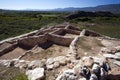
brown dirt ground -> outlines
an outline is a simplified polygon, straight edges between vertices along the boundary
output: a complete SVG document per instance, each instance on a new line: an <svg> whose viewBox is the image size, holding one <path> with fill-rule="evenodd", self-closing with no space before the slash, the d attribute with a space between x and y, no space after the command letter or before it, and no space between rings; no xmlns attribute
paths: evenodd
<svg viewBox="0 0 120 80"><path fill-rule="evenodd" d="M76 38L74 37L78 36L80 35L71 34L66 33L64 36L71 37L72 38Z"/></svg>
<svg viewBox="0 0 120 80"><path fill-rule="evenodd" d="M101 48L104 47L111 48L112 47L119 46L120 45L120 41L108 40L101 40L97 38L93 37L83 37L78 41L77 46L77 50L78 56L83 57L81 56L96 56L100 57L99 53ZM112 59L109 59L110 64L111 68L111 71L109 73L108 80L120 80L120 66L118 66L112 63L116 60ZM86 52L86 55L85 54Z"/></svg>
<svg viewBox="0 0 120 80"><path fill-rule="evenodd" d="M66 55L69 49L69 47L62 46L54 44L52 46L46 49L42 49L41 47L37 47L34 51L33 49L33 53L30 53L26 55L23 57L21 58L27 60L28 60L32 61L30 60L41 59L47 59L47 58L59 56Z"/></svg>
<svg viewBox="0 0 120 80"><path fill-rule="evenodd" d="M6 42L6 43L0 45L0 50L1 50L9 46L11 46L11 44Z"/></svg>
<svg viewBox="0 0 120 80"><path fill-rule="evenodd" d="M94 37L81 37L79 41L77 43L77 52L79 57L86 56L97 56L102 46L103 47L105 46L100 42L101 41Z"/></svg>
<svg viewBox="0 0 120 80"><path fill-rule="evenodd" d="M7 68L9 67L5 67L1 65L0 66L0 80L27 80L27 77L24 73L24 71L20 70L19 69L14 67L11 67Z"/></svg>
<svg viewBox="0 0 120 80"><path fill-rule="evenodd" d="M17 58L23 54L26 50L23 49L19 47L18 47L13 50L7 53L0 57L0 59L7 59L5 60L9 59L12 59Z"/></svg>

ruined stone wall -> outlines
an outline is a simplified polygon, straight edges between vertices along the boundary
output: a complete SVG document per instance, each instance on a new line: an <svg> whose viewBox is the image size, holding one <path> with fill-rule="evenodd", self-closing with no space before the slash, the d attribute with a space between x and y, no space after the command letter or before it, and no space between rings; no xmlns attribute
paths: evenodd
<svg viewBox="0 0 120 80"><path fill-rule="evenodd" d="M10 51L15 49L17 47L17 43L13 43L15 44L12 44L1 49L0 50L0 56L1 56Z"/></svg>
<svg viewBox="0 0 120 80"><path fill-rule="evenodd" d="M82 31L80 28L74 27L70 25L69 24L68 29L76 30L81 31Z"/></svg>
<svg viewBox="0 0 120 80"><path fill-rule="evenodd" d="M64 29L60 28L52 32L51 33L51 34L55 34L59 35L63 33L64 31Z"/></svg>
<svg viewBox="0 0 120 80"><path fill-rule="evenodd" d="M102 37L102 35L93 31L89 30L85 30L85 36L89 36L98 37Z"/></svg>
<svg viewBox="0 0 120 80"><path fill-rule="evenodd" d="M65 46L69 46L72 41L74 38L70 38L62 36L51 34L47 34L48 38L48 40L49 40L57 44Z"/></svg>
<svg viewBox="0 0 120 80"><path fill-rule="evenodd" d="M77 47L76 49L77 42L80 38L80 36L76 36L78 37L75 37L73 41L71 43L69 47L70 49L70 54L74 56L76 59L77 53Z"/></svg>
<svg viewBox="0 0 120 80"><path fill-rule="evenodd" d="M32 48L33 47L36 45L42 44L46 42L47 40L45 36L43 35L41 36L34 36L22 38L18 40L18 45L20 46Z"/></svg>
<svg viewBox="0 0 120 80"><path fill-rule="evenodd" d="M58 29L54 28L54 29L50 29L40 30L35 34L36 36L46 34L44 33L49 33Z"/></svg>
<svg viewBox="0 0 120 80"><path fill-rule="evenodd" d="M57 25L54 27L59 28L64 28L68 25Z"/></svg>
<svg viewBox="0 0 120 80"><path fill-rule="evenodd" d="M5 42L11 42L16 40L20 38L26 37L34 34L38 32L38 30L36 30L31 32L30 32L22 35L10 38L6 39L2 41L0 41L0 44L3 44Z"/></svg>
<svg viewBox="0 0 120 80"><path fill-rule="evenodd" d="M65 29L66 34L67 33L79 35L80 33L80 31L73 30L69 29Z"/></svg>

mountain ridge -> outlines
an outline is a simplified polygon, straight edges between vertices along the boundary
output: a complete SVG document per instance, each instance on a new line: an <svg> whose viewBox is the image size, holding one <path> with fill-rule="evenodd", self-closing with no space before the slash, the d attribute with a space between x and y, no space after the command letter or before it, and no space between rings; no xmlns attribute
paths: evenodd
<svg viewBox="0 0 120 80"><path fill-rule="evenodd" d="M93 7L81 7L83 8L75 7L69 7L63 8L49 9L29 9L19 10L15 10L16 11L48 11L61 12L68 12L81 11L88 11L92 12L101 11L106 11L114 13L120 13L120 3L118 4L112 4L100 5ZM0 11L5 10L11 10L9 9L0 9ZM13 11L14 11L14 10L13 10Z"/></svg>
<svg viewBox="0 0 120 80"><path fill-rule="evenodd" d="M54 11L70 11L68 12L75 11L93 11L91 12L100 11L108 11L114 13L120 13L120 4L110 4L106 5L99 5L95 7L85 7L81 8L77 7L76 8L74 7L62 8L58 9L60 8L57 9L52 10Z"/></svg>

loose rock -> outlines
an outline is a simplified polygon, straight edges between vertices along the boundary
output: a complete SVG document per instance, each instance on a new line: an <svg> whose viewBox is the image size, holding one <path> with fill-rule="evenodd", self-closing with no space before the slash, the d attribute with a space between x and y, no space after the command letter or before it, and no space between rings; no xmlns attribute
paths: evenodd
<svg viewBox="0 0 120 80"><path fill-rule="evenodd" d="M28 74L28 79L31 80L42 80L43 79L45 75L44 74L44 68L36 68L32 70L28 70L26 73L27 76Z"/></svg>

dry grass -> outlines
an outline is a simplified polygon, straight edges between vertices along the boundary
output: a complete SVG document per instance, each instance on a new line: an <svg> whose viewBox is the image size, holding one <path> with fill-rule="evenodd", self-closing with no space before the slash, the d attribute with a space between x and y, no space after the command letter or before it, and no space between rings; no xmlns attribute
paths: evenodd
<svg viewBox="0 0 120 80"><path fill-rule="evenodd" d="M8 68L1 65L0 66L0 80L27 80L27 76L17 68L12 67Z"/></svg>

